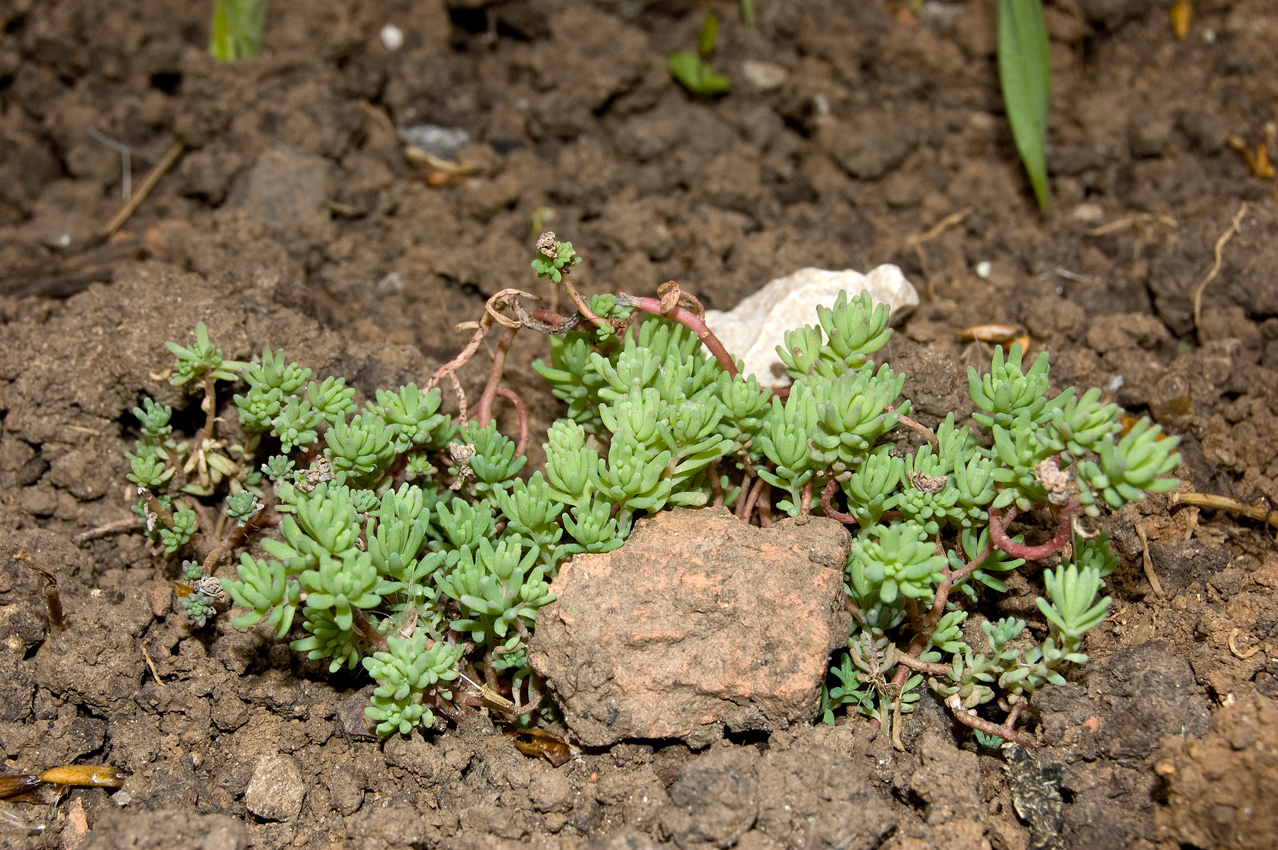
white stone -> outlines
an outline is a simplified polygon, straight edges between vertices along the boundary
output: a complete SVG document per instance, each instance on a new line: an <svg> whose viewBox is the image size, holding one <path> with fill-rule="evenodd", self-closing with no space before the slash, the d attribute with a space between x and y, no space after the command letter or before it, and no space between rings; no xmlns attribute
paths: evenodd
<svg viewBox="0 0 1278 850"><path fill-rule="evenodd" d="M731 354L743 360L745 374L755 374L761 386L782 387L791 383L775 350L784 342L785 331L806 325L818 325L817 305L832 306L841 290L853 296L867 290L875 304L883 303L890 306L892 323L898 322L919 304L918 293L896 265L882 265L865 274L852 270L832 271L806 267L788 276L774 280L741 302L730 312L707 310L705 321Z"/></svg>
<svg viewBox="0 0 1278 850"><path fill-rule="evenodd" d="M398 50L403 46L404 40L404 35L401 29L393 24L387 24L380 30L380 39L384 47L389 51L393 52Z"/></svg>

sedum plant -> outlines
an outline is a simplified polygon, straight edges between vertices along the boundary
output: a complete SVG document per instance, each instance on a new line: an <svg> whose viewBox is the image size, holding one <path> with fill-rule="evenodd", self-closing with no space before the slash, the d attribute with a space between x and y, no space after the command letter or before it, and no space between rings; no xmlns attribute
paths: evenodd
<svg viewBox="0 0 1278 850"><path fill-rule="evenodd" d="M537 297L514 289L492 296L464 351L422 384L379 390L361 403L339 377L315 381L310 370L267 348L252 364L226 361L198 325L194 347L175 346L174 383L198 387L208 419L201 434L179 439L170 425L171 411L147 399L135 412L142 428L129 473L146 533L167 556L187 555L178 592L197 627L231 601L242 609L235 626L267 625L296 650L337 669L362 667L377 683L367 714L381 734L402 733L486 704L519 724L551 712L525 653L540 608L555 599L549 585L567 558L621 547L638 516L673 506L727 505L743 520L769 525L776 513L825 515L847 524L853 533L844 586L856 621L830 672L822 706L827 720L843 709L898 731L926 682L984 740L1030 741L1015 725L1038 688L1061 683L1068 665L1086 662L1082 637L1105 616L1104 578L1118 565L1104 535L1088 537L1078 521L1174 486L1177 442L1146 421L1123 433L1120 410L1095 391L1050 393L1046 353L1026 367L1020 347L996 351L988 374L969 369L969 391L978 410L969 426L951 415L931 429L913 420L903 375L872 359L889 339L888 310L862 292L818 309L814 324L790 331L779 353L794 384L775 393L745 374L704 325L699 303L668 282L652 297L609 295L585 299L572 284L577 252L548 233L539 240L533 270L562 286L576 309L570 317L524 306ZM533 365L567 410L544 436L545 466L526 474L527 416L520 395L500 384L506 351L521 328L548 335L550 357ZM989 619L975 613L1008 589L1002 577L1014 570L1042 573L1041 620ZM482 396L469 405L455 376L500 325L495 355ZM233 446L215 438L219 381L241 385L222 417L236 416L245 438ZM222 499L228 533L198 528L195 502ZM502 434L492 413L498 398L513 406L518 433ZM249 534L259 539L257 551L242 551L233 575L212 576ZM458 398L455 416L443 409L445 380Z"/></svg>

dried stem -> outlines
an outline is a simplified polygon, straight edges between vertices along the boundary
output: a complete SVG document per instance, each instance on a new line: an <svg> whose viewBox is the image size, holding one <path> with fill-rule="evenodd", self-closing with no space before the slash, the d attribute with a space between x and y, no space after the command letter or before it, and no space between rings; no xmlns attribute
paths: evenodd
<svg viewBox="0 0 1278 850"><path fill-rule="evenodd" d="M137 190L121 209L102 230L102 237L108 238L114 235L146 198L162 178L172 167L185 149L184 143L178 141L171 146L160 161L153 167Z"/></svg>
<svg viewBox="0 0 1278 850"><path fill-rule="evenodd" d="M157 496L148 489L143 488L139 488L140 494L144 500L148 512L155 515L156 519L168 529L172 531L176 528L174 518L171 512L163 506Z"/></svg>
<svg viewBox="0 0 1278 850"><path fill-rule="evenodd" d="M1263 505L1249 505L1227 497L1210 494L1191 492L1189 493L1172 493L1169 497L1169 505L1173 507L1180 504L1224 510L1240 514L1278 529L1278 510L1271 509Z"/></svg>
<svg viewBox="0 0 1278 850"><path fill-rule="evenodd" d="M30 554L24 549L20 549L13 555L13 559L24 561L32 569L45 579L44 593L48 618L51 630L55 632L65 631L67 626L54 572L41 561Z"/></svg>
<svg viewBox="0 0 1278 850"><path fill-rule="evenodd" d="M90 540L131 530L137 525L137 516L132 516L118 520L87 530L71 539L74 544L81 547Z"/></svg>
<svg viewBox="0 0 1278 850"><path fill-rule="evenodd" d="M200 452L205 451L212 441L215 427L217 411L215 380L214 375L210 372L204 376L204 392L205 398L203 404L206 408L207 416L200 435L200 443L196 450Z"/></svg>
<svg viewBox="0 0 1278 850"><path fill-rule="evenodd" d="M914 670L936 676L945 676L952 671L952 667L944 664L922 661L912 656L905 654L898 654L897 659L897 663Z"/></svg>
<svg viewBox="0 0 1278 850"><path fill-rule="evenodd" d="M206 575L211 575L219 562L249 533L267 526L278 524L281 519L280 515L263 507L246 522L242 525L237 522L235 526L208 554L202 563L202 568Z"/></svg>
<svg viewBox="0 0 1278 850"><path fill-rule="evenodd" d="M909 429L923 436L931 445L934 451L939 451L939 446L938 439L934 432L915 420L897 411L892 406L886 406L885 411L895 414L899 423Z"/></svg>
<svg viewBox="0 0 1278 850"><path fill-rule="evenodd" d="M460 353L452 360L438 368L426 384L425 390L428 391L436 386L447 376L451 375L470 360L478 350L487 333L492 321L488 313L478 322L469 322L461 323L455 326L455 331L470 330L474 331L470 340Z"/></svg>

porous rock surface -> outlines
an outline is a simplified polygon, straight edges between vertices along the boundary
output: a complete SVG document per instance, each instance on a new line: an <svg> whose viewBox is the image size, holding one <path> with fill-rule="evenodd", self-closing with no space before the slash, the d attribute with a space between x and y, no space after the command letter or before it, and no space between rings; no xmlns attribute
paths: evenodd
<svg viewBox="0 0 1278 850"><path fill-rule="evenodd" d="M541 609L529 649L530 664L544 679L564 712L564 720L584 746L607 746L626 738L678 738L697 748L719 739L724 731L775 730L815 719L830 652L845 644L851 617L843 608L843 570L850 539L845 529L832 519L809 517L783 519L767 530L747 525L722 508L666 511L638 522L625 546L606 554L577 556L563 566L551 587L558 600Z"/></svg>
<svg viewBox="0 0 1278 850"><path fill-rule="evenodd" d="M777 353L777 347L785 344L784 334L794 328L818 324L817 306L833 306L841 290L851 299L863 291L868 292L874 304L885 304L889 307L892 324L898 323L920 303L918 293L898 266L888 264L879 266L864 274L853 270L834 271L815 268L803 268L787 276L775 279L741 301L729 312L706 310L705 322L728 350L739 354L743 362L743 374L756 376L761 386L776 387L788 386L791 382Z"/></svg>

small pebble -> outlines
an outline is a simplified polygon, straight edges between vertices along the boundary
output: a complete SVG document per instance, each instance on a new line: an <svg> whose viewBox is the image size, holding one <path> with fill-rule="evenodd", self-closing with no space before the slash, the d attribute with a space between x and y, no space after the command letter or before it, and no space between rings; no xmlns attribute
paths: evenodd
<svg viewBox="0 0 1278 850"><path fill-rule="evenodd" d="M754 60L745 60L741 64L742 73L748 82L757 90L761 92L770 92L780 87L788 77L788 72L782 67L773 63Z"/></svg>
<svg viewBox="0 0 1278 850"><path fill-rule="evenodd" d="M402 47L404 42L404 36L402 30L393 24L387 24L380 30L380 38L383 45L387 50L392 52L396 51Z"/></svg>

